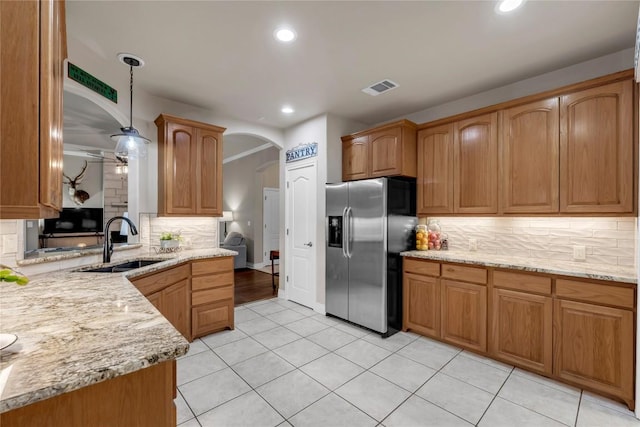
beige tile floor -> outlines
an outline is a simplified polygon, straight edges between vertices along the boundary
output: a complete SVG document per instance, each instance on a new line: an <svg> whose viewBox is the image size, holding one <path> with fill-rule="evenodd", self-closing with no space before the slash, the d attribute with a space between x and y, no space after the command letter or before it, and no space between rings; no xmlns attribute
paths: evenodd
<svg viewBox="0 0 640 427"><path fill-rule="evenodd" d="M640 426L640 422L624 405L418 335L400 332L387 339L341 321L317 314L311 310L286 300L276 298L236 307L236 329L210 335L194 341L188 354L178 360L178 396L176 400L179 427L238 426L247 427L290 426L348 427L369 426L403 427L420 426L595 426Z"/></svg>

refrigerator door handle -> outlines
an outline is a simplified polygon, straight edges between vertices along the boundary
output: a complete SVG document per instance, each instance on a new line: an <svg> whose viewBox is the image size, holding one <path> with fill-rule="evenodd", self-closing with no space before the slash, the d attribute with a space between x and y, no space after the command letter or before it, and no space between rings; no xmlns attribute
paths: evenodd
<svg viewBox="0 0 640 427"><path fill-rule="evenodd" d="M353 217L352 208L349 206L347 209L346 216L346 220L347 240L346 249L347 257L350 258L352 257L351 245L352 243L352 225Z"/></svg>
<svg viewBox="0 0 640 427"><path fill-rule="evenodd" d="M342 218L342 250L343 256L344 258L348 258L347 251L346 247L348 243L346 228L347 220L347 213L348 207L344 207L343 209Z"/></svg>

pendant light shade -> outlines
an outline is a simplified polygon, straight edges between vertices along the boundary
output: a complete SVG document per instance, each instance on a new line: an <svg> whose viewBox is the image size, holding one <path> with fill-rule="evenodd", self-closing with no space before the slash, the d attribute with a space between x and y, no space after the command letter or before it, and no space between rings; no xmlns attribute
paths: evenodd
<svg viewBox="0 0 640 427"><path fill-rule="evenodd" d="M146 157L147 151L147 145L151 140L140 135L138 130L133 127L132 118L133 94L133 67L141 67L145 64L142 59L131 54L122 53L118 55L119 60L130 67L130 126L121 128L121 133L117 134L111 135L111 139L117 143L114 151L116 156L124 158L139 158Z"/></svg>

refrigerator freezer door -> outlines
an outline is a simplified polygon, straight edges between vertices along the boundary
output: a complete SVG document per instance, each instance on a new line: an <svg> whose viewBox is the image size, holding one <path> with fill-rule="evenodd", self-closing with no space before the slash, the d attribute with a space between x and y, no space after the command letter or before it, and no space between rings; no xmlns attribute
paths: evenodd
<svg viewBox="0 0 640 427"><path fill-rule="evenodd" d="M349 263L346 254L347 223L345 216L348 204L348 183L326 184L326 205L325 232L326 240L325 244L326 250L326 290L325 309L327 313L344 319L348 319L349 284L348 279ZM340 226L340 235L330 239L330 232L337 233L336 226ZM341 245L337 246L335 241L339 241ZM329 222L339 218L340 221ZM335 240L330 246L330 240Z"/></svg>
<svg viewBox="0 0 640 427"><path fill-rule="evenodd" d="M387 267L386 252L387 240L386 242L387 222L386 216L387 204L385 192L387 181L383 178L361 181L349 182L349 205L351 213L348 218L350 229L348 251L350 256L349 263L349 316L347 320L385 334L387 330L386 281L386 271Z"/></svg>

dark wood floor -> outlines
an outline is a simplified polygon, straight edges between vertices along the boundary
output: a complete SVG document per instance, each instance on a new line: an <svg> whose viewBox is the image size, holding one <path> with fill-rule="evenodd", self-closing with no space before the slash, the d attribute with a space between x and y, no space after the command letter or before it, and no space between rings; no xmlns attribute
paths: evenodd
<svg viewBox="0 0 640 427"><path fill-rule="evenodd" d="M270 274L251 269L240 269L235 271L234 277L235 279L235 306L258 300L270 298L274 296L272 286L272 278ZM277 286L279 277L275 277Z"/></svg>

